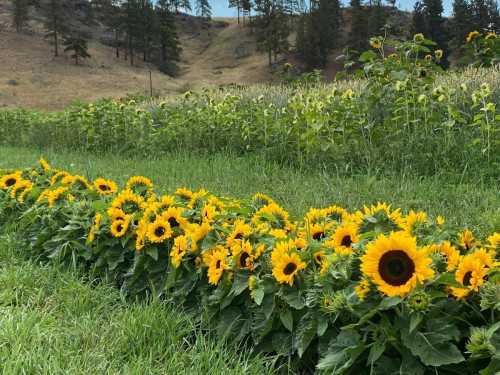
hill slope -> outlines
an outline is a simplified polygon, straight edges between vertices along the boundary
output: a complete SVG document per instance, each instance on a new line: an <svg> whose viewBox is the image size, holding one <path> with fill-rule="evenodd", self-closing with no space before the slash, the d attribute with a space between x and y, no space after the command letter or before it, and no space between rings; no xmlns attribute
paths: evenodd
<svg viewBox="0 0 500 375"><path fill-rule="evenodd" d="M167 95L203 86L236 83L241 84L263 82L270 79L267 64L266 56L256 51L255 41L249 30L236 24L233 19L223 19L212 21L209 32L201 29L193 17L180 16L178 20L182 51L179 77L173 78L160 73L157 68L141 61L137 61L135 66L130 66L128 62L115 57L114 49L104 45L95 39L89 43L89 51L92 57L80 66L75 66L69 56L54 57L48 40L44 38L44 31L39 18L31 21L26 32L16 34L11 25L11 11L9 1L0 0L0 83L0 107L10 107L23 106L44 109L59 109L76 100L89 101L104 97L123 96L129 93L149 93L149 71L152 72L153 89L155 94Z"/></svg>

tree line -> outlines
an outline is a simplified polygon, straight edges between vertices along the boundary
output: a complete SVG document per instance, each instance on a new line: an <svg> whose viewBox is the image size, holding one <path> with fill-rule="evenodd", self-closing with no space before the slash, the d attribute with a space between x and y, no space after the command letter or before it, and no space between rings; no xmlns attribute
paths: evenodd
<svg viewBox="0 0 500 375"><path fill-rule="evenodd" d="M442 64L447 66L447 57L453 49L460 48L468 32L475 30L484 32L500 30L500 20L497 0L454 0L452 17L443 17L443 0L417 0L412 13L410 25L401 25L396 21L402 17L393 0L351 0L347 8L338 0L229 0L229 7L236 8L238 23L248 26L255 35L259 49L267 53L269 66L275 63L285 54L292 52L301 60L307 69L321 68L325 66L332 51L343 51L348 54L356 54L367 48L370 36L389 34L396 36L407 34L422 33L430 39L434 40L445 53ZM208 0L13 0L13 22L19 32L29 19L29 8L33 6L39 9L45 17L45 26L53 42L55 55L59 55L59 46L61 38L67 50L71 50L75 59L88 56L86 37L74 27L76 19L88 24L97 19L106 26L113 35L113 45L116 51L116 57L128 60L132 66L138 57L145 61L156 62L163 73L174 74L181 50L176 23L176 15L181 12L194 14L200 18L209 31L212 10Z"/></svg>

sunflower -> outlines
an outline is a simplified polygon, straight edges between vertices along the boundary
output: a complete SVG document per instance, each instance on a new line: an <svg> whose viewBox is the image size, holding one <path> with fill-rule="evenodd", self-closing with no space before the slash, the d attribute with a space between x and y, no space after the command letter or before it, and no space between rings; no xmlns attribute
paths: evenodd
<svg viewBox="0 0 500 375"><path fill-rule="evenodd" d="M259 207L268 205L275 202L273 199L266 195L262 193L257 193L252 197L252 201Z"/></svg>
<svg viewBox="0 0 500 375"><path fill-rule="evenodd" d="M425 212L419 211L418 212L411 210L408 214L407 216L402 219L401 224L402 229L408 233L409 235L413 235L415 233L413 233L417 226L425 224L427 221L427 215Z"/></svg>
<svg viewBox="0 0 500 375"><path fill-rule="evenodd" d="M170 225L168 221L164 220L164 218L159 216L153 223L149 224L148 228L147 237L151 242L156 243L160 243L169 238L172 237L173 233Z"/></svg>
<svg viewBox="0 0 500 375"><path fill-rule="evenodd" d="M370 284L369 280L365 279L361 279L357 284L354 289L357 296L360 301L363 301L366 297L370 290Z"/></svg>
<svg viewBox="0 0 500 375"><path fill-rule="evenodd" d="M476 259L480 259L481 263L485 265L485 267L492 268L495 262L495 252L493 251L489 251L483 248L479 248L472 253L470 255Z"/></svg>
<svg viewBox="0 0 500 375"><path fill-rule="evenodd" d="M416 34L415 34L413 38L414 42L419 43L423 42L425 39L424 35L422 33L418 33Z"/></svg>
<svg viewBox="0 0 500 375"><path fill-rule="evenodd" d="M170 227L174 230L180 229L185 230L188 225L188 220L182 216L185 209L181 207L170 207L160 215L163 220L169 223Z"/></svg>
<svg viewBox="0 0 500 375"><path fill-rule="evenodd" d="M443 216L439 215L436 218L436 224L440 226L444 225L445 222L445 218Z"/></svg>
<svg viewBox="0 0 500 375"><path fill-rule="evenodd" d="M54 185L62 181L65 177L70 176L70 175L68 172L64 171L58 171L51 177L50 184L53 185Z"/></svg>
<svg viewBox="0 0 500 375"><path fill-rule="evenodd" d="M205 204L202 209L201 211L201 215L202 221L207 221L205 222L212 223L215 219L215 218L218 213L217 208L214 206L210 204Z"/></svg>
<svg viewBox="0 0 500 375"><path fill-rule="evenodd" d="M498 251L500 247L500 232L495 232L487 238L487 243L488 241L487 247L488 247L494 250Z"/></svg>
<svg viewBox="0 0 500 375"><path fill-rule="evenodd" d="M104 196L109 195L111 195L117 192L117 185L114 181L101 178L99 178L94 181L94 186L96 190L99 194Z"/></svg>
<svg viewBox="0 0 500 375"><path fill-rule="evenodd" d="M272 266L273 268L272 273L275 278L278 282L282 284L287 283L291 286L293 285L294 277L298 272L306 267L306 263L303 262L298 254L294 252L291 253L287 252L282 252L278 251L274 256L275 249L272 255L274 255L272 261Z"/></svg>
<svg viewBox="0 0 500 375"><path fill-rule="evenodd" d="M434 54L437 60L440 60L443 56L443 50L439 49L437 50L436 51L435 49Z"/></svg>
<svg viewBox="0 0 500 375"><path fill-rule="evenodd" d="M497 38L497 34L494 32L488 32L485 38L487 40L491 39L495 39Z"/></svg>
<svg viewBox="0 0 500 375"><path fill-rule="evenodd" d="M480 34L478 31L472 31L471 33L470 31L466 38L466 42L469 43L476 39Z"/></svg>
<svg viewBox="0 0 500 375"><path fill-rule="evenodd" d="M394 232L387 236L380 234L377 239L367 245L366 252L361 258L361 270L364 275L372 280L381 292L389 296L403 296L407 294L416 287L417 283L432 278L435 272L429 267L432 261L425 252L417 250L415 238L409 236L404 232Z"/></svg>
<svg viewBox="0 0 500 375"><path fill-rule="evenodd" d="M217 285L225 270L229 268L225 258L229 255L228 251L225 247L218 245L204 256L204 262L207 267L208 265L208 279L209 283L213 285Z"/></svg>
<svg viewBox="0 0 500 375"><path fill-rule="evenodd" d="M356 217L361 217L358 220L360 224L360 231L363 233L367 231L377 230L394 231L401 229L404 223L401 214L400 209L391 210L391 206L385 203L378 202L376 205L368 206L370 207L365 206L361 212L354 215Z"/></svg>
<svg viewBox="0 0 500 375"><path fill-rule="evenodd" d="M318 250L320 251L316 251L313 255L313 257L315 261L318 265L321 265L325 258L326 254L324 250Z"/></svg>
<svg viewBox="0 0 500 375"><path fill-rule="evenodd" d="M240 240L247 238L252 234L252 229L250 225L246 223L243 219L238 219L234 222L233 227L233 229L226 239L226 244L230 247Z"/></svg>
<svg viewBox="0 0 500 375"><path fill-rule="evenodd" d="M298 237L293 240L294 242L294 244L297 249L297 250L301 250L305 249L308 245L308 243L306 239Z"/></svg>
<svg viewBox="0 0 500 375"><path fill-rule="evenodd" d="M329 220L333 220L337 222L345 221L350 218L348 217L350 216L346 209L343 208L335 205L334 205L321 209Z"/></svg>
<svg viewBox="0 0 500 375"><path fill-rule="evenodd" d="M272 228L284 229L288 227L290 223L289 220L289 216L288 212L275 203L271 203L259 209L253 216L252 221L255 225L265 223L269 224Z"/></svg>
<svg viewBox="0 0 500 375"><path fill-rule="evenodd" d="M114 237L118 238L123 237L126 233L128 229L130 221L130 219L128 216L123 220L114 220L111 225L111 233Z"/></svg>
<svg viewBox="0 0 500 375"><path fill-rule="evenodd" d="M269 232L269 234L277 239L282 239L287 238L288 234L286 230L284 229L271 229Z"/></svg>
<svg viewBox="0 0 500 375"><path fill-rule="evenodd" d="M17 199L18 203L23 203L27 194L33 189L33 184L31 181L27 180L20 180L19 182L14 185L11 189L10 193L10 197L13 199Z"/></svg>
<svg viewBox="0 0 500 375"><path fill-rule="evenodd" d="M445 241L440 244L435 244L430 246L429 251L431 253L438 253L442 255L445 259L447 264L447 271L450 272L456 269L460 261L460 253L449 241Z"/></svg>
<svg viewBox="0 0 500 375"><path fill-rule="evenodd" d="M69 187L74 187L79 188L85 190L92 190L92 186L89 183L85 177L78 175L66 175L61 181L62 184Z"/></svg>
<svg viewBox="0 0 500 375"><path fill-rule="evenodd" d="M40 166L43 170L43 171L48 172L51 168L49 164L44 158L40 158L38 161Z"/></svg>
<svg viewBox="0 0 500 375"><path fill-rule="evenodd" d="M175 200L174 196L169 195L165 195L163 196L162 196L158 203L157 209L160 210L165 210L174 205L175 204Z"/></svg>
<svg viewBox="0 0 500 375"><path fill-rule="evenodd" d="M143 196L150 196L153 192L153 184L150 179L143 176L133 176L127 181L126 186L126 190L129 190L136 194Z"/></svg>
<svg viewBox="0 0 500 375"><path fill-rule="evenodd" d="M119 193L117 197L112 201L111 206L112 208L116 208L121 209L124 213L129 214L139 211L144 208L146 204L144 200L141 196L135 194L130 190L124 190Z"/></svg>
<svg viewBox="0 0 500 375"><path fill-rule="evenodd" d="M59 187L49 192L47 197L48 205L49 207L53 207L53 206L68 190L68 188L64 187Z"/></svg>
<svg viewBox="0 0 500 375"><path fill-rule="evenodd" d="M175 195L176 195L186 200L190 200L193 196L193 192L190 190L186 188L179 188L175 191Z"/></svg>
<svg viewBox="0 0 500 375"><path fill-rule="evenodd" d="M309 231L310 237L314 240L318 241L322 241L327 238L332 228L335 223L331 222L330 223L318 224L314 224L310 226L309 227Z"/></svg>
<svg viewBox="0 0 500 375"><path fill-rule="evenodd" d="M249 241L243 240L238 242L231 247L231 254L234 260L237 267L239 268L253 270L253 262L257 257L252 246Z"/></svg>
<svg viewBox="0 0 500 375"><path fill-rule="evenodd" d="M16 172L2 176L0 179L0 188L4 190L6 190L13 187L22 180L21 173L21 171L16 171Z"/></svg>
<svg viewBox="0 0 500 375"><path fill-rule="evenodd" d="M190 208L194 208L198 207L198 203L199 205L205 197L209 194L208 191L204 190L205 189L201 189L193 193L192 196L187 205Z"/></svg>
<svg viewBox="0 0 500 375"><path fill-rule="evenodd" d="M148 223L145 219L141 219L137 227L136 232L136 238L135 247L137 251L139 251L143 249L145 245L145 241L147 236L148 228Z"/></svg>
<svg viewBox="0 0 500 375"><path fill-rule="evenodd" d="M463 258L459 265L455 274L455 280L464 287L450 287L453 296L460 299L469 295L473 291L478 291L480 287L484 284L485 278L488 272L488 267L479 259L470 254L463 257Z"/></svg>
<svg viewBox="0 0 500 375"><path fill-rule="evenodd" d="M93 224L91 225L89 233L87 237L87 241L88 243L92 243L95 239L96 232L99 231L101 224L102 219L102 215L100 213L96 213L95 218L94 216Z"/></svg>
<svg viewBox="0 0 500 375"><path fill-rule="evenodd" d="M379 49L382 47L382 43L380 39L376 37L370 39L370 45L372 48Z"/></svg>
<svg viewBox="0 0 500 375"><path fill-rule="evenodd" d="M327 216L327 212L323 209L312 208L306 213L305 217L305 221L310 225L320 222L322 222L326 220Z"/></svg>
<svg viewBox="0 0 500 375"><path fill-rule="evenodd" d="M188 237L183 235L182 235L175 238L174 243L172 249L170 253L171 261L174 268L178 268L180 266L182 259L187 252L188 250Z"/></svg>
<svg viewBox="0 0 500 375"><path fill-rule="evenodd" d="M359 240L358 230L358 226L354 223L346 223L339 226L334 233L333 238L333 246L336 252L342 255L348 255L352 253L352 245L357 243Z"/></svg>
<svg viewBox="0 0 500 375"><path fill-rule="evenodd" d="M198 249L198 242L204 239L213 228L209 223L204 222L200 224L191 224L187 227L186 234L190 237L191 241L191 250L195 253Z"/></svg>
<svg viewBox="0 0 500 375"><path fill-rule="evenodd" d="M461 247L467 251L468 251L473 248L476 244L476 242L475 238L473 234L470 230L466 229L460 233L459 234L458 238L458 242Z"/></svg>

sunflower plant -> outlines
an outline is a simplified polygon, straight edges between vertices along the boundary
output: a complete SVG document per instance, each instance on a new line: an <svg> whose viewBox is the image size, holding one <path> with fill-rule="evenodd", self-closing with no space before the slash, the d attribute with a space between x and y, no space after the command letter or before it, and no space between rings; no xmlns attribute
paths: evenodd
<svg viewBox="0 0 500 375"><path fill-rule="evenodd" d="M494 374L500 371L500 304L499 232L480 239L470 230L454 228L442 217L433 218L421 211L404 212L381 201L352 212L338 205L311 209L301 218L294 218L272 198L260 193L247 200L218 197L205 190L193 191L184 187L163 196L145 176L132 177L121 189L113 180L98 178L93 181L52 167L43 159L38 165L31 169L0 171L0 223L5 226L15 222L26 254L43 261L58 261L115 283L130 299L153 296L172 300L198 315L224 339L249 343L254 350L273 355L278 365L291 365L302 371L322 371L338 374L390 374L395 373Z"/></svg>

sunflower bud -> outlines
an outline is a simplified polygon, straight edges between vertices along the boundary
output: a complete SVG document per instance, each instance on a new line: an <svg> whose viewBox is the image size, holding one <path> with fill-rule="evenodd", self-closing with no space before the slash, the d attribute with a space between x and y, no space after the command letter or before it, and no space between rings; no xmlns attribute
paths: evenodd
<svg viewBox="0 0 500 375"><path fill-rule="evenodd" d="M431 305L431 299L429 295L424 291L417 291L410 296L407 301L407 305L412 312L424 312L428 310Z"/></svg>
<svg viewBox="0 0 500 375"><path fill-rule="evenodd" d="M490 357L495 354L495 347L491 343L491 336L487 329L474 327L471 330L471 334L469 340L466 346L467 350L471 353L471 358L486 358Z"/></svg>
<svg viewBox="0 0 500 375"><path fill-rule="evenodd" d="M422 33L419 33L415 34L413 38L414 42L419 43L423 42L424 40L425 39L423 34Z"/></svg>
<svg viewBox="0 0 500 375"><path fill-rule="evenodd" d="M480 292L481 301L480 304L482 310L491 309L496 310L500 310L500 284L491 281L487 281L481 289Z"/></svg>
<svg viewBox="0 0 500 375"><path fill-rule="evenodd" d="M347 298L343 292L340 291L333 294L325 294L322 299L321 304L322 309L326 312L330 314L335 314L339 313L347 308L348 308Z"/></svg>

